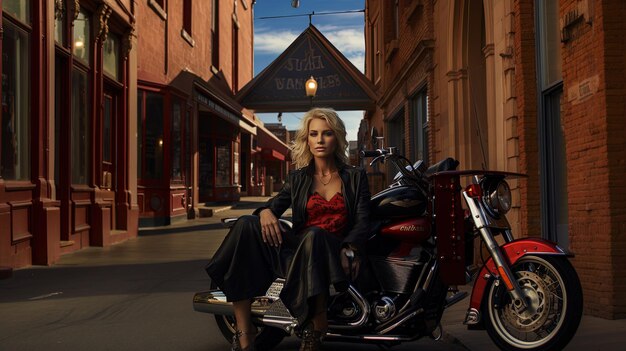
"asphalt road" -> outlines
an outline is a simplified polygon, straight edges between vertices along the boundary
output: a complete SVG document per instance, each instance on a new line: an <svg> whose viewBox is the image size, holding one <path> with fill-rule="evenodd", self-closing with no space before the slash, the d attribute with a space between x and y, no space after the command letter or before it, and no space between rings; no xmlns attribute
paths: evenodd
<svg viewBox="0 0 626 351"><path fill-rule="evenodd" d="M219 213L214 217L195 220L194 227L176 226L144 232L137 238L106 248L88 248L62 257L58 264L51 267L34 267L15 271L12 278L0 281L0 350L87 350L91 351L106 350L229 350L229 344L221 335L211 315L195 312L191 309L193 293L209 288L209 281L203 268L207 261L214 253L226 234L219 221L221 217L248 214L255 203L240 208ZM394 350L467 350L450 339L439 342L428 339L393 347ZM378 346L361 344L328 343L324 349L379 350ZM299 346L299 340L293 336L283 341L276 350L296 350Z"/></svg>

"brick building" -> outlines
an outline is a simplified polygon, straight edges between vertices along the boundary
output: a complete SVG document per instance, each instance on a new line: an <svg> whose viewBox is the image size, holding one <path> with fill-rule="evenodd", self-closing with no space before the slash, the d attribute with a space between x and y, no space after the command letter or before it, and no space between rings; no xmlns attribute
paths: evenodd
<svg viewBox="0 0 626 351"><path fill-rule="evenodd" d="M607 318L626 318L625 271L618 266L626 255L626 195L626 150L624 88L626 26L623 21L626 6L623 2L586 0L420 1L397 0L388 2L366 1L366 74L375 85L379 98L377 107L367 112L359 134L359 144L372 147L375 135L385 136L385 145L395 145L411 159L423 158L431 163L448 156L458 158L461 169L488 168L529 174L529 178L510 182L514 197L514 207L509 216L517 236L540 236L555 241L576 256L572 260L582 281L586 313Z"/></svg>
<svg viewBox="0 0 626 351"><path fill-rule="evenodd" d="M263 194L268 158L276 168L288 153L286 145L264 128L254 115L235 100L234 96L252 77L253 1L125 0L2 0L0 4L2 11L2 97L0 151L0 267L16 268L37 264L52 264L63 254L89 246L107 246L137 235L139 225L161 225L195 216L203 203L209 201L237 201L242 194Z"/></svg>
<svg viewBox="0 0 626 351"><path fill-rule="evenodd" d="M2 111L0 194L0 266L21 267L33 264L51 264L62 254L88 246L106 246L136 235L138 214L136 203L133 196L136 192L134 162L136 154L133 141L135 133L134 112L136 77L136 49L134 45L135 9L131 0L101 1L42 1L6 0L1 2L2 14Z"/></svg>
<svg viewBox="0 0 626 351"><path fill-rule="evenodd" d="M284 163L287 150L285 144L272 137L252 113L235 100L235 93L253 77L253 13L254 1L244 0L210 1L165 0L138 1L137 35L138 39L138 104L137 108L138 138L138 203L140 211L140 225L161 225L195 216L199 207L208 202L237 201L242 194L263 194L267 159L270 147L275 151L268 156L275 163Z"/></svg>

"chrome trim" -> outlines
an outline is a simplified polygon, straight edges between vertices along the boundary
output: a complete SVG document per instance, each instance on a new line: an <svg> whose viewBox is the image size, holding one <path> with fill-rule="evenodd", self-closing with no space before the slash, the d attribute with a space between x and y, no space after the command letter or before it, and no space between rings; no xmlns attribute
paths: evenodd
<svg viewBox="0 0 626 351"><path fill-rule="evenodd" d="M411 296L417 292L423 286L422 282L427 280L430 273L432 269L428 269L429 264L433 261L433 255L427 252L424 253L430 256L421 269L421 271L417 280L415 286L413 290L409 296ZM411 299L409 298L406 302L398 311L399 315L402 313L410 307ZM429 272L428 274L425 272Z"/></svg>
<svg viewBox="0 0 626 351"><path fill-rule="evenodd" d="M283 330L289 334L293 333L298 324L297 320L293 318L288 318L272 317L264 316L259 318L260 322L264 325L278 328Z"/></svg>
<svg viewBox="0 0 626 351"><path fill-rule="evenodd" d="M220 290L213 290L205 292L200 292L195 294L193 300L193 307L195 311L200 312L218 315L234 316L234 312L232 302L227 301L225 294ZM253 317L262 317L277 299L266 296L260 296L252 299L251 312Z"/></svg>
<svg viewBox="0 0 626 351"><path fill-rule="evenodd" d="M385 334L411 318L415 317L415 316L424 312L423 308L419 308L419 309L407 314L407 315L401 318L396 322L385 328L379 331L378 334Z"/></svg>
<svg viewBox="0 0 626 351"><path fill-rule="evenodd" d="M419 338L419 335L412 336L392 335L354 335L356 336L331 333L326 333L323 340L338 341L349 341L354 342L371 341L375 342L396 341L403 341L401 342L409 341L413 341Z"/></svg>
<svg viewBox="0 0 626 351"><path fill-rule="evenodd" d="M475 325L479 323L481 319L481 312L474 308L469 308L467 312L465 320L463 323L465 325Z"/></svg>
<svg viewBox="0 0 626 351"><path fill-rule="evenodd" d="M364 325L367 321L369 317L370 313L370 308L369 304L361 294L350 284L348 292L357 303L361 310L361 317L357 321L349 323L346 325L329 325L329 328L334 329L339 329L343 330L348 329L355 329L359 328Z"/></svg>
<svg viewBox="0 0 626 351"><path fill-rule="evenodd" d="M485 243L492 258L497 267L501 267L513 286L513 289L508 292L515 301L514 305L519 305L521 310L525 310L528 306L523 296L524 296L515 276L506 262L498 244L495 240L490 230L487 226L486 218L487 218L482 210L482 206L478 205L476 200L469 196L465 190L462 194L467 204L475 224L480 233L482 239Z"/></svg>
<svg viewBox="0 0 626 351"><path fill-rule="evenodd" d="M429 289L438 267L438 265L439 265L437 260L435 260L431 268L430 269L425 281L423 285L423 288L425 292L428 292Z"/></svg>
<svg viewBox="0 0 626 351"><path fill-rule="evenodd" d="M506 242L508 243L513 241L514 239L512 232L510 229L506 229L508 230L505 230L503 236Z"/></svg>
<svg viewBox="0 0 626 351"><path fill-rule="evenodd" d="M206 292L200 292L195 294L193 300L193 307L195 311L214 314L221 315L226 315L230 316L234 315L234 311L232 305L232 303L227 301L225 296L222 291L218 290L214 290Z"/></svg>
<svg viewBox="0 0 626 351"><path fill-rule="evenodd" d="M448 308L464 299L468 296L468 292L466 291L460 291L453 295L447 298L446 298L445 302L444 309Z"/></svg>

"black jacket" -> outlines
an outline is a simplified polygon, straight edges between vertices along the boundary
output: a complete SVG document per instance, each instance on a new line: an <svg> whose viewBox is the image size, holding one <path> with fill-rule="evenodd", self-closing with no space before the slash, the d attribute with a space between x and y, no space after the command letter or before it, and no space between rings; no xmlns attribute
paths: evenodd
<svg viewBox="0 0 626 351"><path fill-rule="evenodd" d="M349 215L348 224L345 230L343 242L344 247L350 245L357 249L357 252L361 253L368 236L370 217L370 195L366 173L363 169L343 164L338 169L342 183L342 191L346 207ZM290 172L286 182L278 194L267 202L265 206L256 210L254 214L258 214L262 209L269 208L278 219L291 205L292 211L293 232L297 233L305 226L307 219L306 207L313 183L314 165L312 161L309 166Z"/></svg>

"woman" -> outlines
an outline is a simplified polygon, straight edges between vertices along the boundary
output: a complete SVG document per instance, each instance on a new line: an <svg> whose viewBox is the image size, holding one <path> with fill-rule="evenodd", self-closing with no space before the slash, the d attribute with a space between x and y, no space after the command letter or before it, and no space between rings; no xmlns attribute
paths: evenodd
<svg viewBox="0 0 626 351"><path fill-rule="evenodd" d="M233 304L238 333L233 338L233 350L254 350L255 329L250 318L251 298L264 294L277 276L285 277L285 284L280 296L283 302L304 329L301 350L317 350L327 328L326 301L330 284L334 284L336 290L345 291L348 286L348 276L356 277L359 267L359 258L366 239L369 223L369 203L370 195L365 171L347 165L347 146L345 126L333 109L316 108L307 112L302 119L302 125L295 137L292 150L292 160L298 169L289 173L287 181L279 193L251 215L242 217L235 224L207 267L207 272ZM292 207L293 227L289 232L280 226L278 219L290 205ZM350 265L346 254L351 251L356 254L354 264Z"/></svg>

